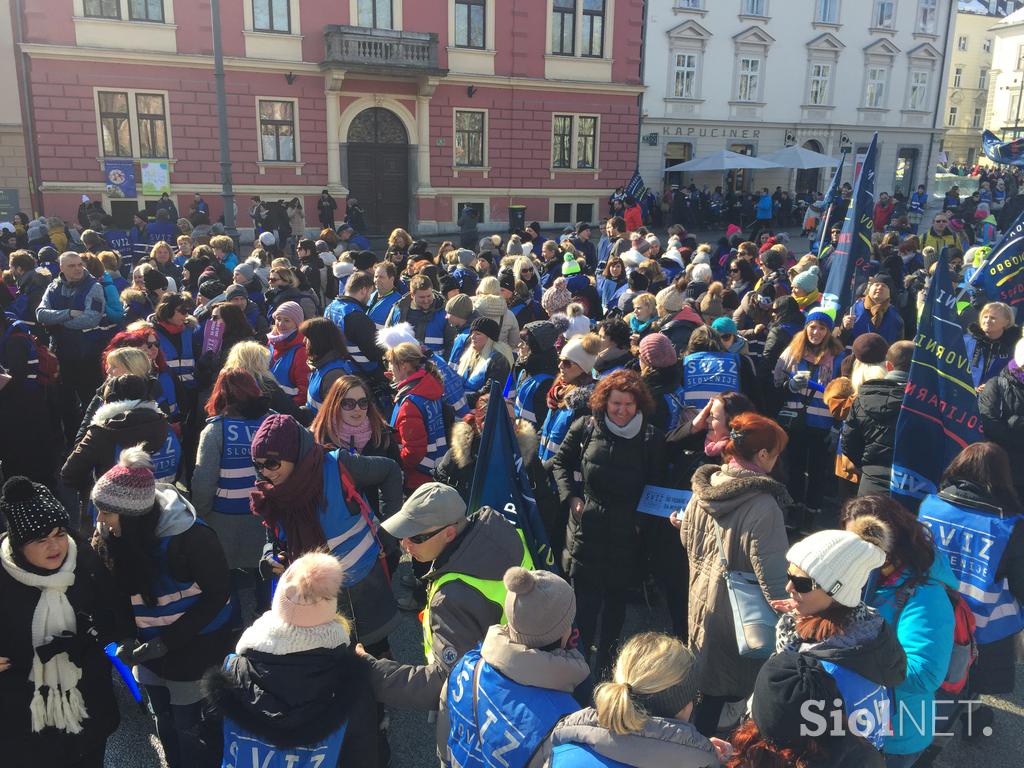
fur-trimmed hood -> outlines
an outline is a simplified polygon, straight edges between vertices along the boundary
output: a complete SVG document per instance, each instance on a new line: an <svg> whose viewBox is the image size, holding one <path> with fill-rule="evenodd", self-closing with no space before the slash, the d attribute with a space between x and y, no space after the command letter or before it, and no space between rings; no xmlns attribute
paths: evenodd
<svg viewBox="0 0 1024 768"><path fill-rule="evenodd" d="M143 401L131 400L129 401L116 401L102 405L94 413L91 424L101 426L110 427L115 426L114 422L124 422L130 413L151 411L156 415L163 416L156 402L149 400Z"/></svg>
<svg viewBox="0 0 1024 768"><path fill-rule="evenodd" d="M693 475L691 485L698 503L713 517L719 518L748 503L751 496L759 494L766 494L774 498L780 507L784 508L794 503L785 485L768 476L751 471L724 466L709 465L698 468Z"/></svg>
<svg viewBox="0 0 1024 768"><path fill-rule="evenodd" d="M478 451L475 443L479 441L480 434L476 426L465 421L457 421L452 429L451 438L451 447L452 457L459 468L463 469L476 461ZM533 426L525 420L520 419L515 421L516 434L520 452L527 464L531 463L538 453L539 439Z"/></svg>
<svg viewBox="0 0 1024 768"><path fill-rule="evenodd" d="M346 647L334 649L319 649L283 655L251 651L231 658L226 667L209 670L202 680L203 691L217 712L230 718L242 728L266 743L284 749L314 744L325 738L346 722L372 688L369 664Z"/></svg>

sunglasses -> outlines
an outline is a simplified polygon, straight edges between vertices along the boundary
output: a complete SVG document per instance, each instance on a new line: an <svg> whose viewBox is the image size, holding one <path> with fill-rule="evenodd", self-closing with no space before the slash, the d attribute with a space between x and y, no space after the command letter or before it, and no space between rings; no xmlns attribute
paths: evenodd
<svg viewBox="0 0 1024 768"><path fill-rule="evenodd" d="M806 594L811 592L820 586L810 577L804 576L798 576L791 573L787 572L787 579L792 585L795 591L801 594Z"/></svg>
<svg viewBox="0 0 1024 768"><path fill-rule="evenodd" d="M253 465L258 472L262 472L266 470L273 471L280 469L282 463L278 460L273 459L269 459L264 462L253 460Z"/></svg>
<svg viewBox="0 0 1024 768"><path fill-rule="evenodd" d="M741 270L738 268L731 268L727 271L729 271L729 273L739 273Z"/></svg>
<svg viewBox="0 0 1024 768"><path fill-rule="evenodd" d="M534 269L530 268L529 269L525 268L520 271L521 276L522 275L529 274L533 274L534 273Z"/></svg>
<svg viewBox="0 0 1024 768"><path fill-rule="evenodd" d="M444 526L444 527L434 530L411 536L406 537L406 540L414 544L422 544L429 540L450 526Z"/></svg>
<svg viewBox="0 0 1024 768"><path fill-rule="evenodd" d="M347 398L343 398L340 402L341 408L347 411L351 411L357 408L360 410L367 410L369 403L368 398L364 397L359 399Z"/></svg>
<svg viewBox="0 0 1024 768"><path fill-rule="evenodd" d="M155 341L147 341L145 344L146 347L150 349L155 349L159 348L159 343Z"/></svg>

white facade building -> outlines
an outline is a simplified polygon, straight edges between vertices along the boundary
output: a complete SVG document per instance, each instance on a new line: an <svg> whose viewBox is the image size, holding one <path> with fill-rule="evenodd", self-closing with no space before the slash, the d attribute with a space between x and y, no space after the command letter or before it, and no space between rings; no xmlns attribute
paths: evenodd
<svg viewBox="0 0 1024 768"><path fill-rule="evenodd" d="M639 168L647 184L656 190L669 183L723 184L722 174L664 174L664 167L722 149L762 156L793 143L834 156L865 150L875 130L880 134L876 192L912 191L917 184L926 183L944 132L943 108L946 90L946 53L954 32L955 0L660 0L649 4L646 32L645 77ZM744 188L823 189L832 173L827 170L798 172L785 170L729 175L728 184ZM848 162L845 178L852 178Z"/></svg>
<svg viewBox="0 0 1024 768"><path fill-rule="evenodd" d="M1015 12L990 27L990 34L994 35L994 42L988 106L984 125L1002 138L1009 139L1024 134L1024 107L1021 102L1024 91L1024 9Z"/></svg>

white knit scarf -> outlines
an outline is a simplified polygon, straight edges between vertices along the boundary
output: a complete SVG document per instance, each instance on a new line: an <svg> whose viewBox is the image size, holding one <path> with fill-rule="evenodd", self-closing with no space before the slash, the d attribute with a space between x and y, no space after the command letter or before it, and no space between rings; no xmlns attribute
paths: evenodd
<svg viewBox="0 0 1024 768"><path fill-rule="evenodd" d="M77 735L83 730L82 721L88 717L83 697L77 687L83 671L64 652L57 654L44 664L34 651L30 677L34 690L30 707L33 732L40 732L46 727L52 727ZM40 595L32 618L32 645L36 650L64 632L76 632L77 626L75 611L66 596L66 591L74 582L78 547L73 539L68 539L68 553L60 569L48 576L28 572L14 562L11 541L7 536L0 545L0 563L6 572L17 582L40 590ZM48 689L45 698L42 691L44 686Z"/></svg>

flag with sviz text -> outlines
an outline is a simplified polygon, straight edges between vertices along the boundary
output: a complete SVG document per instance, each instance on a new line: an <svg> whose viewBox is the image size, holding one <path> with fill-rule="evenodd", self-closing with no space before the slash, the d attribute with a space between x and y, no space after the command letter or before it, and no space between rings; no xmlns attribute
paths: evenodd
<svg viewBox="0 0 1024 768"><path fill-rule="evenodd" d="M935 492L942 474L955 456L970 444L984 440L972 375L971 358L967 353L956 311L956 295L949 270L947 254L942 250L931 279L919 325L909 376L896 427L890 495L913 509L925 495Z"/></svg>
<svg viewBox="0 0 1024 768"><path fill-rule="evenodd" d="M642 178L638 171L635 171L625 189L625 193L637 200L641 199L644 189L644 183Z"/></svg>

